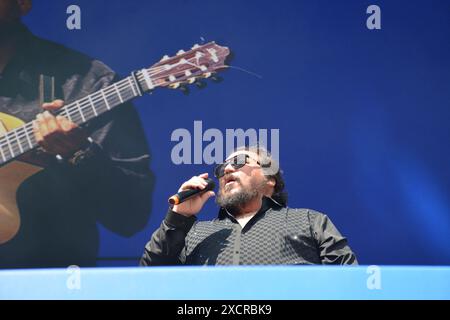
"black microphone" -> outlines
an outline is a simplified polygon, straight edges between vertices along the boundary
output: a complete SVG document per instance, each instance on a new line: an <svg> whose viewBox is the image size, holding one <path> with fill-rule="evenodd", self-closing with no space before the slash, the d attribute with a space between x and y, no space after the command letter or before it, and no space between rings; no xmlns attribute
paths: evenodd
<svg viewBox="0 0 450 320"><path fill-rule="evenodd" d="M205 192L213 190L215 187L215 183L212 179L208 178L203 180L207 181L207 185L203 190L199 189L190 189L178 192L178 193L172 196L168 199L169 204L172 205L177 205L187 200L192 197Z"/></svg>

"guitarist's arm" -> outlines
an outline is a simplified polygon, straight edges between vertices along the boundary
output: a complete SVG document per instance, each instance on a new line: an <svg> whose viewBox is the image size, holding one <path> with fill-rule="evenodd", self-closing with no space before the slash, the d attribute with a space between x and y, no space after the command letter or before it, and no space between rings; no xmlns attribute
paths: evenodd
<svg viewBox="0 0 450 320"><path fill-rule="evenodd" d="M57 168L68 183L75 184L83 191L84 197L75 200L98 213L97 217L99 221L109 229L122 235L130 236L145 227L150 212L153 177L149 167L149 152L139 118L134 108L130 105L124 105L90 123L88 127L83 130L64 118L54 117L50 114L41 115L36 121L35 130L35 136L41 146L49 153L63 155L67 161L63 161ZM56 109L62 106L61 100L45 105L45 109ZM87 136L91 137L93 142L87 145Z"/></svg>

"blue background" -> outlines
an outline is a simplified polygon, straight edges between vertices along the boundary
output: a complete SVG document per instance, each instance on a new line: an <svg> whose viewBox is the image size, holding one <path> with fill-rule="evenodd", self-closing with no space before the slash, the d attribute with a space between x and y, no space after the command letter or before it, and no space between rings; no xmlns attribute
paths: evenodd
<svg viewBox="0 0 450 320"><path fill-rule="evenodd" d="M169 139L176 128L186 128L193 133L194 120L202 120L204 129L251 128L280 129L280 156L290 196L290 206L312 208L328 214L339 229L347 237L361 264L450 264L450 153L449 149L450 127L450 1L226 1L174 0L170 1L106 0L53 1L35 0L33 10L24 21L35 34L66 45L101 60L123 75L156 62L165 54L171 55L196 43L213 40L232 49L236 55L232 65L260 74L262 79L234 69L223 74L225 81L202 90L193 90L188 97L177 91L159 90L136 101L152 152L151 167L157 177L150 220L145 230L130 238L119 237L99 225L101 240L98 266L135 265L151 234L159 225L167 209L166 199L185 179L202 172L212 172L212 167L204 165L173 165L170 152L176 143ZM73 31L66 29L66 8L73 3L79 5L82 12L82 29ZM381 7L382 30L366 29L366 9L371 3ZM218 211L211 200L200 215L201 219L212 219Z"/></svg>

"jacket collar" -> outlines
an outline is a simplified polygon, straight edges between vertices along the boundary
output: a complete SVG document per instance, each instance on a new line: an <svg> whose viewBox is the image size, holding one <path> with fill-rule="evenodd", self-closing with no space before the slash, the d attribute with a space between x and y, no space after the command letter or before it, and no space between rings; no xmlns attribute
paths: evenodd
<svg viewBox="0 0 450 320"><path fill-rule="evenodd" d="M258 211L255 216L261 215L270 209L279 209L283 207L283 206L278 203L271 198L267 197L264 196L262 200L262 205L260 209ZM218 219L223 219L228 218L235 219L234 216L229 213L228 212L225 208L220 208L218 215Z"/></svg>

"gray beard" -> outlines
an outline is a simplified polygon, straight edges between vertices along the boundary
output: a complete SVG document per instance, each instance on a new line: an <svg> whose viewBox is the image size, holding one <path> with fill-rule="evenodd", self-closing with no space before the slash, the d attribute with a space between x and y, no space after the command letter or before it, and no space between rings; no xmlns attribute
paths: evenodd
<svg viewBox="0 0 450 320"><path fill-rule="evenodd" d="M248 188L243 188L241 184L241 190L232 194L224 194L223 189L219 190L219 192L215 200L217 205L225 209L230 213L234 215L238 213L247 203L254 199L259 195L259 191L262 186L253 186L253 185ZM236 182L240 184L240 180Z"/></svg>

